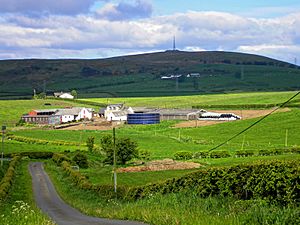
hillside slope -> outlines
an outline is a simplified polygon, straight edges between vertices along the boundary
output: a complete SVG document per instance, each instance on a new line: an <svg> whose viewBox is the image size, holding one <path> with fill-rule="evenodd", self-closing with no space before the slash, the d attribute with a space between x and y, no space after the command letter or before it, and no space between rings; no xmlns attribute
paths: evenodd
<svg viewBox="0 0 300 225"><path fill-rule="evenodd" d="M261 56L241 53L225 52L195 52L167 51L154 53L117 57L105 59L95 59L91 60L75 59L48 60L44 59L6 60L0 61L0 98L25 97L31 97L34 88L39 92L45 89L48 93L55 91L65 91L76 89L81 97L122 96L154 96L208 93L250 91L270 91L295 90L300 88L300 69L292 64ZM200 73L201 77L188 78L184 76L177 80L160 80L161 76L172 74L187 74L189 73Z"/></svg>

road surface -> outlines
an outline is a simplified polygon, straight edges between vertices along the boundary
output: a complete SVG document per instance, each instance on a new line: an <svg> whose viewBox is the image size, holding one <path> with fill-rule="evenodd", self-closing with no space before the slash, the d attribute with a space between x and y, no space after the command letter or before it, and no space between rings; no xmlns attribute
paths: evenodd
<svg viewBox="0 0 300 225"><path fill-rule="evenodd" d="M32 177L32 181L33 189L35 200L37 204L45 214L47 214L53 221L59 225L145 225L144 223L134 222L131 221L113 220L99 218L87 216L78 211L67 204L59 197L52 183L44 169L42 163L39 162L29 163L29 170Z"/></svg>

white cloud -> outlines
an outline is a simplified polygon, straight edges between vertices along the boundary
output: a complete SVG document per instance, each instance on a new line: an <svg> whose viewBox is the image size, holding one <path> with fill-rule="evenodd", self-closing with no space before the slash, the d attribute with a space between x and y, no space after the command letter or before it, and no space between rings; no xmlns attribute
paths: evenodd
<svg viewBox="0 0 300 225"><path fill-rule="evenodd" d="M79 15L75 16L51 15L47 17L34 18L23 15L11 15L7 14L0 19L0 45L2 49L0 57L10 59L12 50L18 58L22 57L38 57L42 55L46 58L64 58L70 58L72 53L77 57L99 57L136 52L146 52L159 49L164 50L172 48L172 37L176 34L177 48L183 50L211 50L240 51L261 54L293 62L294 57L300 58L300 30L300 13L295 13L282 17L268 19L246 18L228 13L214 12L199 12L192 11L185 13L181 13L165 16L153 17L135 20L116 20L112 21L91 15Z"/></svg>

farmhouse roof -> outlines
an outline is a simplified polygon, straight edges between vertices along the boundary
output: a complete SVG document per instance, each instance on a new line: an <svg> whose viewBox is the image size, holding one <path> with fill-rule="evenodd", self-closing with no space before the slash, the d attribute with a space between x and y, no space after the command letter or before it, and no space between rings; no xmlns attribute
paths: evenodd
<svg viewBox="0 0 300 225"><path fill-rule="evenodd" d="M59 109L43 109L39 110L32 110L38 113L44 113L51 112L49 113L54 113Z"/></svg>
<svg viewBox="0 0 300 225"><path fill-rule="evenodd" d="M54 92L54 96L57 97L58 97L64 94L68 94L71 95L71 93L69 92Z"/></svg>
<svg viewBox="0 0 300 225"><path fill-rule="evenodd" d="M55 115L78 115L83 108L84 107L75 107L73 108L59 109ZM91 112L94 111L90 108L85 108L89 111Z"/></svg>

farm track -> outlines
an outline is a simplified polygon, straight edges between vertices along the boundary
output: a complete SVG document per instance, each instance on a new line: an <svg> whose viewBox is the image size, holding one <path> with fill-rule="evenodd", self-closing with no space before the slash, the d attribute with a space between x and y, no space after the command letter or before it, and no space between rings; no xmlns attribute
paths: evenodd
<svg viewBox="0 0 300 225"><path fill-rule="evenodd" d="M49 177L45 171L42 163L39 162L29 163L29 170L32 177L32 183L35 200L37 204L45 214L47 214L53 221L59 225L122 225L146 225L143 223L129 221L115 220L105 219L87 216L78 211L67 204L60 198L53 185Z"/></svg>

